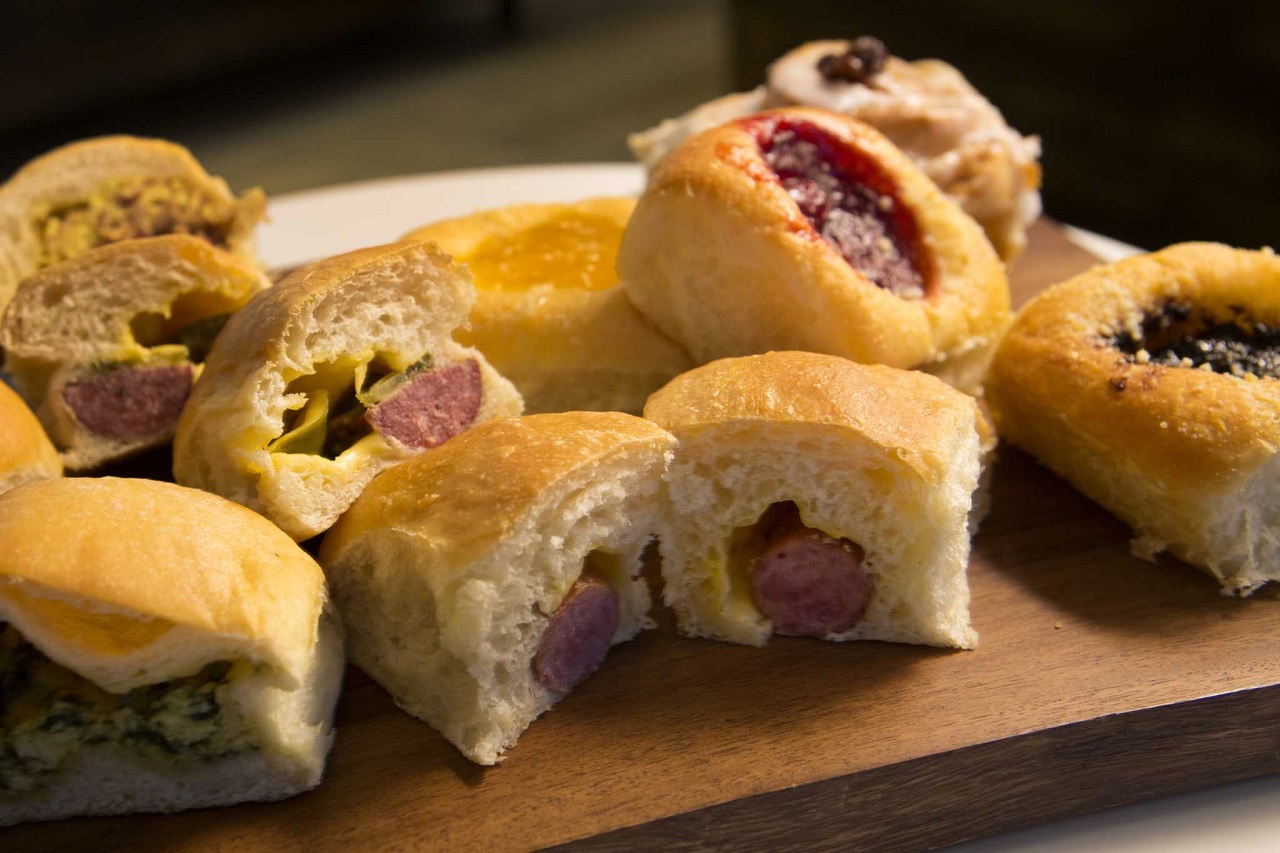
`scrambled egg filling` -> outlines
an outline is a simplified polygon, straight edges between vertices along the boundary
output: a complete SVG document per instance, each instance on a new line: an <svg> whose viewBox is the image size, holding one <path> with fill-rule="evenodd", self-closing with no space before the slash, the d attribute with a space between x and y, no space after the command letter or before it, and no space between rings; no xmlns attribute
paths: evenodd
<svg viewBox="0 0 1280 853"><path fill-rule="evenodd" d="M79 256L92 248L125 239L177 233L191 234L205 239L217 246L224 247L236 215L236 202L209 198L181 178L131 177L105 183L91 198L49 211L36 222L43 244L40 266L45 266Z"/></svg>
<svg viewBox="0 0 1280 853"><path fill-rule="evenodd" d="M0 622L0 796L35 790L57 773L71 768L82 747L112 743L141 758L161 765L179 762L193 763L258 749L258 743L237 713L223 707L218 698L222 687L252 672L250 663L210 663L195 675L137 688L124 694L112 694L47 658L10 626Z"/></svg>
<svg viewBox="0 0 1280 853"><path fill-rule="evenodd" d="M622 226L612 219L595 214L566 213L514 234L489 237L464 260L472 271L478 290L521 291L540 285L549 284L556 288L577 289L592 291L608 289L617 284L616 258L622 235Z"/></svg>

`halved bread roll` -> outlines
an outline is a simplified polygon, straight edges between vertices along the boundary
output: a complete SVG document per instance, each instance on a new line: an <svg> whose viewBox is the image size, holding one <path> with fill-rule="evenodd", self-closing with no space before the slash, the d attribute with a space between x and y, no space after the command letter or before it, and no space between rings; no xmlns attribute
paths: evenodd
<svg viewBox="0 0 1280 853"><path fill-rule="evenodd" d="M81 815L164 811L284 798L318 785L332 738L333 712L343 671L342 638L327 610L324 577L317 563L265 519L215 496L158 481L105 479L46 479L0 495L0 766L0 825Z"/></svg>
<svg viewBox="0 0 1280 853"><path fill-rule="evenodd" d="M833 356L796 352L718 360L676 378L649 399L644 415L675 435L679 443L667 477L659 536L666 601L674 610L682 633L759 646L776 633L843 641L865 639L972 648L978 637L970 623L967 567L970 545L968 519L978 485L980 444L975 401L925 374L857 364Z"/></svg>
<svg viewBox="0 0 1280 853"><path fill-rule="evenodd" d="M924 370L969 393L977 393L992 352L1012 318L1004 267L979 227L898 149L868 124L820 110L787 107L735 121L686 140L654 173L626 229L618 259L619 273L633 303L665 333L686 347L697 361L777 350L825 352L861 362Z"/></svg>
<svg viewBox="0 0 1280 853"><path fill-rule="evenodd" d="M62 466L57 452L37 419L22 400L8 385L0 380L0 494L32 480L62 476Z"/></svg>
<svg viewBox="0 0 1280 853"><path fill-rule="evenodd" d="M402 243L359 250L302 267L257 297L226 323L181 416L174 444L174 472L177 482L211 491L261 512L299 541L325 531L380 471L444 442L477 422L520 414L520 394L475 350L455 343L451 333L464 321L476 295L468 273L428 243Z"/></svg>
<svg viewBox="0 0 1280 853"><path fill-rule="evenodd" d="M49 432L69 470L88 470L168 442L204 359L223 323L269 283L260 270L192 235L171 235L112 243L40 271L23 282L0 322L0 340L5 352L5 368Z"/></svg>
<svg viewBox="0 0 1280 853"><path fill-rule="evenodd" d="M0 312L5 307L21 280L48 265L71 259L94 247L124 239L179 233L195 235L242 258L253 263L253 230L265 214L265 195L257 188L236 199L223 179L210 176L186 149L169 141L112 135L68 144L36 158L17 171L0 189Z"/></svg>
<svg viewBox="0 0 1280 853"><path fill-rule="evenodd" d="M636 200L629 198L596 198L569 204L531 204L511 206L435 223L411 232L405 239L430 240L472 270L478 294L468 329L460 330L457 340L480 349L492 364L520 390L528 412L587 410L640 412L648 395L672 377L693 365L685 352L661 334L634 307L618 283L615 262L619 242Z"/></svg>
<svg viewBox="0 0 1280 853"><path fill-rule="evenodd" d="M1275 498L1280 468L1280 261L1272 251L1245 251L1214 244L1184 244L1094 269L1051 288L1025 306L994 360L986 391L999 432L1135 529L1134 553L1147 559L1164 550L1214 576L1227 593L1246 595L1280 576L1280 503Z"/></svg>
<svg viewBox="0 0 1280 853"><path fill-rule="evenodd" d="M349 636L352 660L386 688L402 708L432 725L474 762L493 765L534 719L595 670L610 647L649 627L650 592L639 575L641 553L653 532L661 481L674 439L648 421L619 413L540 414L479 425L430 454L411 460L379 477L326 536L320 554Z"/></svg>

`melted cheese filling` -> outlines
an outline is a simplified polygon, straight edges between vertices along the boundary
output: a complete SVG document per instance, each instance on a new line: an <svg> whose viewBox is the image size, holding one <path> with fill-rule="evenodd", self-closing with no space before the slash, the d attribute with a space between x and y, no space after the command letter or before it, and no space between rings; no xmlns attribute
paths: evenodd
<svg viewBox="0 0 1280 853"><path fill-rule="evenodd" d="M464 259L474 275L476 287L481 290L517 292L544 285L560 288L593 291L609 289L617 284L616 259L623 229L616 221L600 215L571 212L552 218L512 235L500 235L488 238Z"/></svg>

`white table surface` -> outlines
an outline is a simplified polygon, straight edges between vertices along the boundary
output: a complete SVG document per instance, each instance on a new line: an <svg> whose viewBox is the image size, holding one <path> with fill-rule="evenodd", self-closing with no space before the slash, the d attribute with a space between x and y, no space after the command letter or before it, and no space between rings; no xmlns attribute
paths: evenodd
<svg viewBox="0 0 1280 853"><path fill-rule="evenodd" d="M274 198L269 205L270 222L260 231L260 253L270 269L294 265L320 257L393 240L415 227L439 219L519 202L571 201L591 196L636 194L643 186L643 172L637 165L616 163L498 168L422 175L331 187ZM1273 776L1091 814L954 846L956 853L1175 853L1280 851L1280 776ZM1138 252L1134 247L1080 229L1069 228L1068 237L1106 261Z"/></svg>

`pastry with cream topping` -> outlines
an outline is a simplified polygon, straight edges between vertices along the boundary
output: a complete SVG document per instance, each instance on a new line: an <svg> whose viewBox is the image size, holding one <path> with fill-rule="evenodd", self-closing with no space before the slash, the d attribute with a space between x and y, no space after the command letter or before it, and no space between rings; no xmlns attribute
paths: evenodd
<svg viewBox="0 0 1280 853"><path fill-rule="evenodd" d="M1280 501L1276 500L1280 465L1280 261L1272 251L1246 251L1208 243L1180 245L1094 269L1051 288L1026 305L997 352L987 384L987 399L1001 437L1026 451L1134 529L1133 553L1150 560L1163 550L1211 574L1229 594L1247 595L1269 581L1280 580Z"/></svg>
<svg viewBox="0 0 1280 853"><path fill-rule="evenodd" d="M686 138L705 130L762 110L788 106L811 106L849 115L872 125L906 153L944 191L979 222L1003 259L1010 260L1025 246L1025 229L1040 215L1040 145L1037 137L1024 137L1006 123L1001 113L952 66L935 58L911 62L889 55L879 41L865 36L854 41L826 40L803 44L771 64L764 84L749 92L727 95L628 139L633 152L651 171Z"/></svg>

